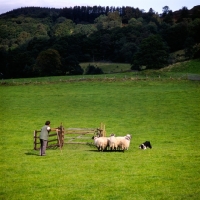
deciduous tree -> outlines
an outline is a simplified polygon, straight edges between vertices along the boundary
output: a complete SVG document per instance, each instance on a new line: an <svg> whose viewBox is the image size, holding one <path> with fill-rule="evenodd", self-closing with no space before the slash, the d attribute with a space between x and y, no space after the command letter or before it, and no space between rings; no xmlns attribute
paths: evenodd
<svg viewBox="0 0 200 200"><path fill-rule="evenodd" d="M42 76L59 75L61 74L61 59L60 55L58 51L54 49L47 49L47 50L40 52L36 60L36 64L34 70L39 72L39 75Z"/></svg>
<svg viewBox="0 0 200 200"><path fill-rule="evenodd" d="M132 62L132 69L142 69L143 66L147 68L145 69L158 69L163 67L167 64L169 55L168 53L168 49L164 42L163 42L161 37L157 35L153 35L143 40L140 46L139 50L135 55Z"/></svg>

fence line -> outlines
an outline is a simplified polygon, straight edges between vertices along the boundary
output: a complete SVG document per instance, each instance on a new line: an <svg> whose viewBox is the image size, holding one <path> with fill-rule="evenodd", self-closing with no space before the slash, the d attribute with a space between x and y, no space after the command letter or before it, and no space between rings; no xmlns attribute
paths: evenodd
<svg viewBox="0 0 200 200"><path fill-rule="evenodd" d="M83 140L86 139L90 139L93 137L85 137L85 135L96 135L105 137L106 135L105 125L102 122L100 125L100 128L70 128L64 129L64 127L62 125L58 128L53 128L50 130L55 131L57 132L55 133L50 133L47 145L47 148L58 147L62 148L64 144L86 144L89 142L84 142L76 141L74 140L79 139ZM34 150L39 150L40 148L40 143L38 133L42 131L35 130L33 134L33 138ZM65 140L69 139L68 140L68 141ZM39 144L39 148L38 146Z"/></svg>
<svg viewBox="0 0 200 200"><path fill-rule="evenodd" d="M61 147L62 149L64 138L64 130L62 126L58 127L60 128L53 128L50 130L55 131L57 132L55 133L49 133L49 138L47 144L47 148L57 147ZM34 130L33 137L34 150L39 150L40 148L40 142L38 133L42 132L40 131L42 130ZM39 148L38 146L39 144Z"/></svg>
<svg viewBox="0 0 200 200"><path fill-rule="evenodd" d="M63 143L68 144L86 144L89 142L76 142L73 140L80 139L82 140L87 139L91 139L91 137L85 137L85 135L96 135L106 137L106 133L105 126L102 122L100 125L100 128L69 128L65 129L64 134L64 135L68 135L67 137L65 136L65 142ZM79 136L74 136L73 134L77 135ZM67 138L68 140L67 142L66 140ZM72 136L69 136L70 135Z"/></svg>
<svg viewBox="0 0 200 200"><path fill-rule="evenodd" d="M45 84L61 82L66 83L76 82L85 81L106 81L110 82L119 81L150 81L169 80L200 80L200 75L195 75L196 79L190 77L194 77L194 74L193 76L186 74L185 74L181 76L173 76L167 77L160 75L155 76L149 75L140 75L130 76L126 75L123 77L115 77L117 76L112 77L108 76L102 77L98 77L92 76L94 77L89 77L85 78L84 76L79 78L77 77L66 79L62 78L58 80L39 80L41 81L36 80L36 81L29 80L22 82L24 81L15 81L17 80L10 81L2 80L0 81L0 85L20 85L39 84Z"/></svg>

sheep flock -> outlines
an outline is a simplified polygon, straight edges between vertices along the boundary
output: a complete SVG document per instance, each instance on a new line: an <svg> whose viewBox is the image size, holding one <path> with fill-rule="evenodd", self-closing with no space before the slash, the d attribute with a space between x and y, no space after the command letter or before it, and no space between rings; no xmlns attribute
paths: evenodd
<svg viewBox="0 0 200 200"><path fill-rule="evenodd" d="M100 152L101 151L109 150L112 151L123 151L128 150L128 149L130 145L131 136L132 135L128 134L125 136L115 136L115 134L111 134L110 137L105 137L93 136L92 139L94 139L94 144Z"/></svg>

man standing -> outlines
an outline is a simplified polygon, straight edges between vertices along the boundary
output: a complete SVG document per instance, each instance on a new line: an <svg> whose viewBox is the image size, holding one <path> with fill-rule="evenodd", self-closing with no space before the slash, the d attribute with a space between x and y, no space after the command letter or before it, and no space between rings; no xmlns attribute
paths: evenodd
<svg viewBox="0 0 200 200"><path fill-rule="evenodd" d="M51 130L50 125L50 121L46 121L44 126L42 127L40 135L40 145L41 143L40 152L40 156L45 156L46 154L45 155L48 139L49 133Z"/></svg>

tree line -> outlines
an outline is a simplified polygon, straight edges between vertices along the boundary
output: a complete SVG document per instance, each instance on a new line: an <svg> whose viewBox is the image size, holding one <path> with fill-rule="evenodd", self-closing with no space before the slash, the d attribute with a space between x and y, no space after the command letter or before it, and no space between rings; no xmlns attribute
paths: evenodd
<svg viewBox="0 0 200 200"><path fill-rule="evenodd" d="M50 8L28 7L17 9L4 14L0 15L0 55L1 63L0 71L4 78L33 77L39 76L68 75L82 74L83 70L79 64L82 62L104 61L130 63L131 69L140 70L153 68L158 69L167 65L171 62L175 62L175 58L170 57L170 53L183 49L187 59L198 58L200 53L200 8L197 6L190 10L185 7L173 13L168 6L163 7L163 14L158 14L151 7L147 13L137 8L127 7L108 7L95 6L91 7L79 6L72 8L68 8L58 9ZM87 73L103 73L100 69L96 69L92 66L88 66Z"/></svg>

